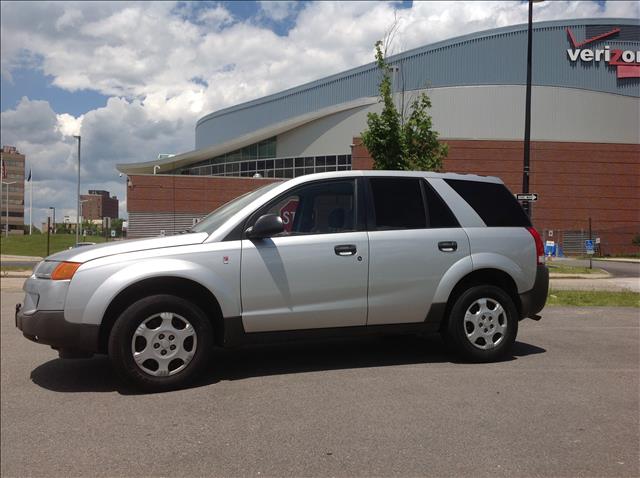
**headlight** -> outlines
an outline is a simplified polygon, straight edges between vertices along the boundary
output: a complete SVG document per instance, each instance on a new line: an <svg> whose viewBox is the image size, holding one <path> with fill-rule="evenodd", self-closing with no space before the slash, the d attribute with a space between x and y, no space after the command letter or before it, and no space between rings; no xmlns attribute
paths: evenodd
<svg viewBox="0 0 640 478"><path fill-rule="evenodd" d="M55 280L70 280L73 276L78 268L80 267L81 263L73 262L43 261L36 267L35 274L37 278Z"/></svg>

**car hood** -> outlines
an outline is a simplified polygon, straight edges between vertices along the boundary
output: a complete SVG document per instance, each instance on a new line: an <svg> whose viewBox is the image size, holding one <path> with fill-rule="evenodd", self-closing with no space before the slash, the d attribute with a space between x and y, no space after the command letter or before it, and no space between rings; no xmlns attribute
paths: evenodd
<svg viewBox="0 0 640 478"><path fill-rule="evenodd" d="M62 251L47 257L46 260L61 261L85 262L107 256L118 254L145 250L188 245L203 243L209 237L207 233L202 232L200 233L192 233L163 237L118 241L88 246L84 246Z"/></svg>

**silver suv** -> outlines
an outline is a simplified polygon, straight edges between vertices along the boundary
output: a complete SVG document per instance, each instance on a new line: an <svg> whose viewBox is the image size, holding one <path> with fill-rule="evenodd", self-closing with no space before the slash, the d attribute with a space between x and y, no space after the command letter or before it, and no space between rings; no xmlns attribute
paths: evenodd
<svg viewBox="0 0 640 478"><path fill-rule="evenodd" d="M53 346L63 358L107 353L120 376L146 390L164 390L183 386L203 370L214 346L227 346L282 339L396 332L417 333L440 332L463 357L472 361L490 361L505 356L515 342L519 319L535 318L546 302L548 279L541 238L511 193L498 178L424 172L357 171L315 174L267 185L221 206L186 233L169 237L125 241L62 251L43 260L24 284L25 302L16 306L16 325L28 339Z"/></svg>

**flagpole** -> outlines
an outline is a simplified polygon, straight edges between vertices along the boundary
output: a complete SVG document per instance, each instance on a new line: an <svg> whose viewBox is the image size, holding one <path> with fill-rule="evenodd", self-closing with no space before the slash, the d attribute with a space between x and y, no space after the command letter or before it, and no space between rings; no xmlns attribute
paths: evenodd
<svg viewBox="0 0 640 478"><path fill-rule="evenodd" d="M30 173L29 178L30 178L29 182L30 188L30 197L29 218L29 223L30 221L29 228L29 235L32 235L32 187L33 183L32 170L30 167Z"/></svg>

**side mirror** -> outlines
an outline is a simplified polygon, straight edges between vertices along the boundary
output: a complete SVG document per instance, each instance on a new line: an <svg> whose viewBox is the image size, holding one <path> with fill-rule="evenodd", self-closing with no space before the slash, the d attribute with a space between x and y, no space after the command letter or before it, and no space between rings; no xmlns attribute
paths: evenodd
<svg viewBox="0 0 640 478"><path fill-rule="evenodd" d="M253 226L248 228L245 232L248 239L260 239L274 236L280 233L284 232L284 225L280 216L275 214L268 214L260 216Z"/></svg>

